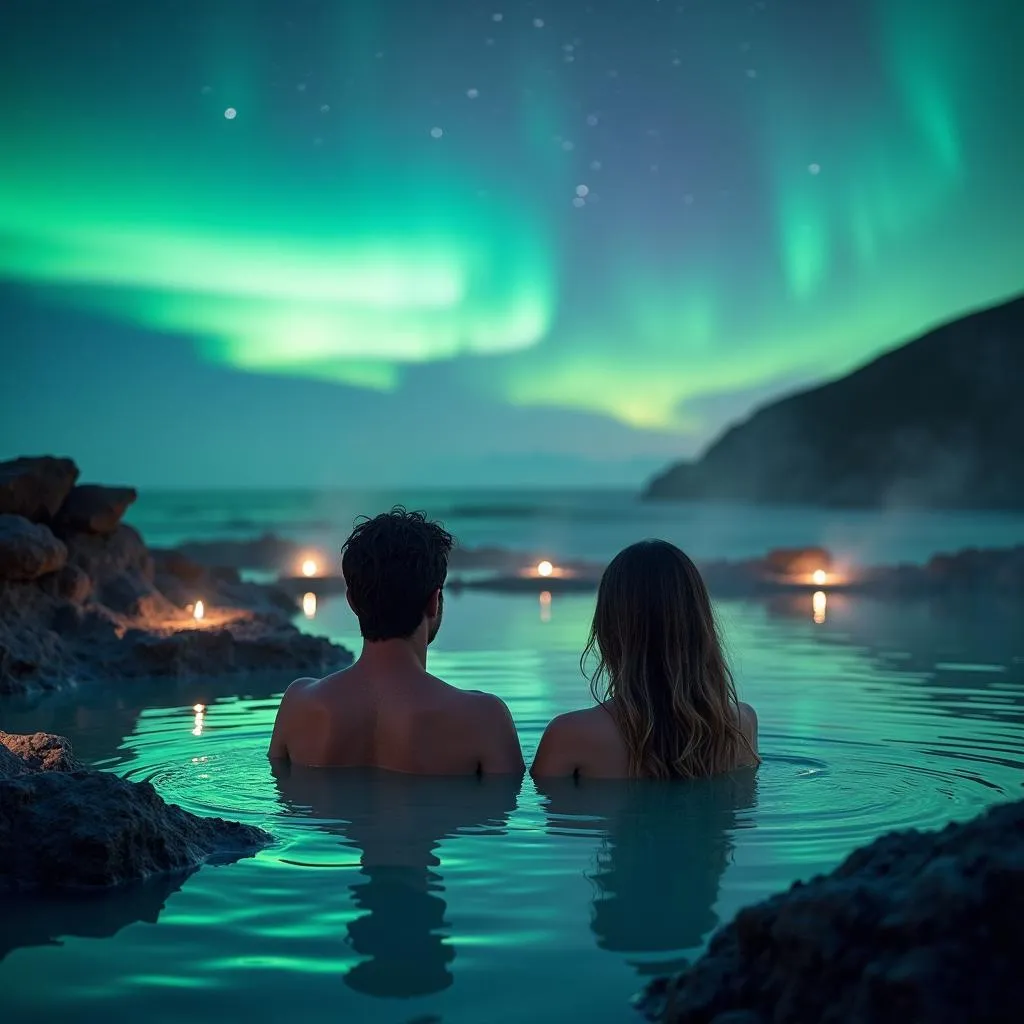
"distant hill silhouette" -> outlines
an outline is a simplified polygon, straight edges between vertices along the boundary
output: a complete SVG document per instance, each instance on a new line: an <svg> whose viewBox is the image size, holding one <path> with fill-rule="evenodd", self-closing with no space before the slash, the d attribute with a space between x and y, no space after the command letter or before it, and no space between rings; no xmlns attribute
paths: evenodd
<svg viewBox="0 0 1024 1024"><path fill-rule="evenodd" d="M648 483L644 498L790 503L855 507L887 505L1024 510L1024 302L1024 296L950 322L883 355L845 377L764 406L744 422L730 428L696 461L675 464Z"/></svg>

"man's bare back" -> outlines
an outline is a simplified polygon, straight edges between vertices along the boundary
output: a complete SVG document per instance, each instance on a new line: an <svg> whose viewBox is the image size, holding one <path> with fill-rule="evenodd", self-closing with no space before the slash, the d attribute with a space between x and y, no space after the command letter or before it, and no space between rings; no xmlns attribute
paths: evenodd
<svg viewBox="0 0 1024 1024"><path fill-rule="evenodd" d="M346 580L348 602L358 618L364 647L354 666L320 679L297 679L286 691L277 715L268 756L305 766L372 767L425 775L446 775L523 773L525 767L516 730L507 707L496 695L457 689L426 671L428 649L440 629L443 616L443 589L453 537L422 514L397 507L358 525L343 546L342 568Z"/></svg>
<svg viewBox="0 0 1024 1024"><path fill-rule="evenodd" d="M499 698L483 692L459 690L417 667L405 666L377 675L359 664L321 679L297 679L284 695L269 750L270 758L286 758L298 765L321 766L377 767L401 772L436 775L516 773L525 769L518 737L508 708Z"/></svg>

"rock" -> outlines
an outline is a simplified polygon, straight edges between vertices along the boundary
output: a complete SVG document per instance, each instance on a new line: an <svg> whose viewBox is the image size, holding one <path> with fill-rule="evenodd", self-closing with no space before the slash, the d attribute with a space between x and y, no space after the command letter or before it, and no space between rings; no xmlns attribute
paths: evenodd
<svg viewBox="0 0 1024 1024"><path fill-rule="evenodd" d="M808 576L820 569L825 570L829 569L832 563L832 556L827 550L817 547L791 549L774 549L765 556L764 567L771 573L789 577Z"/></svg>
<svg viewBox="0 0 1024 1024"><path fill-rule="evenodd" d="M23 457L0 463L0 514L10 514L22 516L34 522L48 523L54 518L77 480L79 470L71 459L43 456L39 457Z"/></svg>
<svg viewBox="0 0 1024 1024"><path fill-rule="evenodd" d="M68 556L67 548L52 532L47 526L33 523L20 515L2 514L0 518L0 581L30 581L63 568Z"/></svg>
<svg viewBox="0 0 1024 1024"><path fill-rule="evenodd" d="M56 575L55 582L57 595L75 604L82 604L89 598L93 590L92 579L76 565L65 565Z"/></svg>
<svg viewBox="0 0 1024 1024"><path fill-rule="evenodd" d="M73 488L56 515L55 526L58 532L82 532L107 535L116 531L127 509L137 498L137 490L129 487L111 487L84 483Z"/></svg>
<svg viewBox="0 0 1024 1024"><path fill-rule="evenodd" d="M68 561L83 570L98 586L127 572L135 573L151 584L154 579L154 567L153 560L140 534L128 524L120 524L113 533L106 535L76 533L67 535Z"/></svg>
<svg viewBox="0 0 1024 1024"><path fill-rule="evenodd" d="M169 577L186 584L195 584L207 579L207 567L174 549L151 549L156 574L160 577Z"/></svg>
<svg viewBox="0 0 1024 1024"><path fill-rule="evenodd" d="M7 746L0 742L0 782L6 779L21 775L28 770L22 759L8 749Z"/></svg>
<svg viewBox="0 0 1024 1024"><path fill-rule="evenodd" d="M133 783L108 773L89 770L46 770L23 760L24 772L0 779L0 891L92 889L109 887L156 876L191 871L208 859L231 860L253 853L273 839L259 828L216 818L200 818L164 801L149 783ZM58 737L48 737L50 751L63 751L57 758L71 757L70 746ZM0 738L0 748L9 752L6 734Z"/></svg>
<svg viewBox="0 0 1024 1024"><path fill-rule="evenodd" d="M351 662L351 654L324 638L302 633L290 625L279 625L256 620L236 623L218 629L187 629L161 635L141 630L129 630L122 639L120 665L123 672L137 676L192 675L217 675L235 671L286 671L292 674L325 674Z"/></svg>
<svg viewBox="0 0 1024 1024"><path fill-rule="evenodd" d="M1024 976L1011 951L1017 949L1021 916L1024 911L1024 805L1023 801L993 808L976 819L932 833L908 831L889 834L854 852L837 870L742 911L713 938L705 955L680 975L651 983L637 1002L648 1018L672 1024L723 1024L727 1021L760 1020L774 1024L800 1024L811 1021L875 1024L957 1024L1016 1020L1024 995Z"/></svg>
<svg viewBox="0 0 1024 1024"><path fill-rule="evenodd" d="M43 733L39 733L24 735L7 733L0 730L0 746L21 760L25 768L35 771L52 771L65 772L82 770L83 766L73 757L70 741L64 737Z"/></svg>
<svg viewBox="0 0 1024 1024"><path fill-rule="evenodd" d="M155 586L138 573L124 572L105 581L99 591L99 600L106 607L117 614L133 618L142 618L158 624L177 615L178 611Z"/></svg>

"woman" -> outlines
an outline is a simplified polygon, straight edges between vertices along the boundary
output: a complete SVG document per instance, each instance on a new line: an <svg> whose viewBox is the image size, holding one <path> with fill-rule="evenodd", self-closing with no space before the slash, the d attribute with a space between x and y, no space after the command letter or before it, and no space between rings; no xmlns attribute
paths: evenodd
<svg viewBox="0 0 1024 1024"><path fill-rule="evenodd" d="M595 651L599 659L591 688L598 706L557 716L546 728L530 772L534 777L673 778L707 777L757 763L757 718L752 708L739 702L717 632L708 591L695 565L680 549L662 540L647 540L620 551L602 575L593 623L580 666Z"/></svg>

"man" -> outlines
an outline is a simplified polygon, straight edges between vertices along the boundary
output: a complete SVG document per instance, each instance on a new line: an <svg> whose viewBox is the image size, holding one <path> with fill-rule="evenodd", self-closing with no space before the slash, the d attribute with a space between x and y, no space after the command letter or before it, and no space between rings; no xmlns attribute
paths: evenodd
<svg viewBox="0 0 1024 1024"><path fill-rule="evenodd" d="M519 773L525 769L518 737L508 707L492 694L456 689L426 671L427 648L436 636L442 622L444 585L453 537L422 514L398 508L360 523L344 544L342 565L349 603L358 619L364 647L353 666L318 680L305 678L294 681L281 699L268 756L307 766L371 766L414 774L441 775Z"/></svg>

